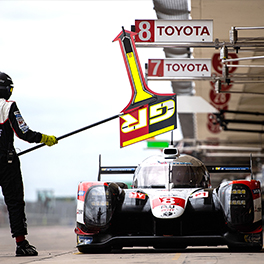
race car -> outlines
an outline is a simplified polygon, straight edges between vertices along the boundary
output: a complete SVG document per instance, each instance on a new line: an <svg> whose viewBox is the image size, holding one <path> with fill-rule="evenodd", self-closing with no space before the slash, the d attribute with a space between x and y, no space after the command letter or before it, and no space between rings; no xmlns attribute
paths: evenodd
<svg viewBox="0 0 264 264"><path fill-rule="evenodd" d="M215 166L207 167L198 159L189 155L179 155L177 149L170 147L163 150L163 154L149 157L136 167L102 167L100 161L98 180L93 182L79 182L77 197L77 222L75 230L77 237L77 247L80 252L87 253L109 252L113 249L121 249L125 247L151 246L157 249L184 249L189 246L210 246L227 245L230 250L235 251L241 250L246 251L260 251L263 245L262 230L262 215L260 182L253 179L228 181L222 183L216 188L211 187L209 172L241 172L249 173L252 167L219 167ZM126 183L111 181L101 181L101 176L103 174L133 174L132 188L128 188Z"/></svg>

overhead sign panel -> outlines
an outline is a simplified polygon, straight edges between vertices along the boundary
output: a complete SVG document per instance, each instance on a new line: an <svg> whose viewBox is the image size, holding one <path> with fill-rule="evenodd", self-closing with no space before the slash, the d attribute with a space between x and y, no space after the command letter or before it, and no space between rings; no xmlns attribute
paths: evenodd
<svg viewBox="0 0 264 264"><path fill-rule="evenodd" d="M181 59L169 58L167 59L148 59L148 76L157 77L211 77L211 59Z"/></svg>
<svg viewBox="0 0 264 264"><path fill-rule="evenodd" d="M136 42L155 42L159 43L178 42L213 42L213 20L159 20L135 20L135 30L138 34L135 38Z"/></svg>

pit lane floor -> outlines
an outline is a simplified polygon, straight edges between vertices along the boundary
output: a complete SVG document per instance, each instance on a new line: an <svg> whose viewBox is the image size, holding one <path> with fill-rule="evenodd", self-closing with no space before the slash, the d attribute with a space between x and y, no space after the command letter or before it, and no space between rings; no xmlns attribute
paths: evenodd
<svg viewBox="0 0 264 264"><path fill-rule="evenodd" d="M0 263L9 264L44 264L48 263L57 264L98 263L102 264L106 263L110 264L127 263L155 263L159 264L163 263L186 264L239 264L243 263L252 264L257 264L264 263L264 249L257 253L248 253L244 252L236 253L228 251L227 247L189 247L183 251L159 250L155 250L150 247L138 248L126 248L121 251L117 251L107 254L82 254L77 251L75 242L76 238L73 230L74 226L48 226L34 227L28 228L29 234L27 237L31 244L35 245L39 253L37 257L15 257L15 243L10 234L9 227L0 228Z"/></svg>

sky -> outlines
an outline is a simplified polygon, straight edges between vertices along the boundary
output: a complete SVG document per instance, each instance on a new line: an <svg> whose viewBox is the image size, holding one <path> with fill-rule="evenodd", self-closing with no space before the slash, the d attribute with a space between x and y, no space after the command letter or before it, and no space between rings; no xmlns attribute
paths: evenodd
<svg viewBox="0 0 264 264"><path fill-rule="evenodd" d="M112 42L122 29L122 25L127 31L135 23L135 19L156 19L156 14L153 8L152 0L129 1L127 0L119 1L22 1L0 1L0 23L1 27L0 42L0 71L7 73L14 81L14 90L10 99L16 101L22 115L31 130L50 135L60 136L118 114L127 106L131 96L131 88L118 41ZM119 121L116 119L58 141L57 145L50 147L46 146L26 154L20 156L26 201L36 201L38 190L52 190L56 197L68 196L75 197L77 192L78 183L82 181L97 181L99 155L101 154L103 166L136 166L148 156L160 154L160 150L146 149L148 144L144 141L120 149L119 136ZM144 64L151 58L164 58L164 51L160 48L137 48L138 54L144 73ZM172 93L170 82L152 81L147 84L152 91L160 93ZM19 152L35 146L15 137L15 149ZM157 140L170 140L171 134L167 133L156 137ZM174 131L175 138L181 138L180 128ZM111 176L104 176L103 180L115 180Z"/></svg>

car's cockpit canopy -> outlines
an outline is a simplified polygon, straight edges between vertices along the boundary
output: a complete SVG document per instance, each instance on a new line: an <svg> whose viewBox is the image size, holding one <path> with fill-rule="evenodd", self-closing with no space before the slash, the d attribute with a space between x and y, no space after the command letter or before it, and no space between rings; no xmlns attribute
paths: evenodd
<svg viewBox="0 0 264 264"><path fill-rule="evenodd" d="M133 184L135 188L165 188L167 185L167 183L171 183L173 188L194 188L199 187L206 188L211 187L209 174L204 164L199 160L191 156L187 155L176 156L174 159L167 159L162 156L152 156L144 160L137 168L134 175Z"/></svg>

